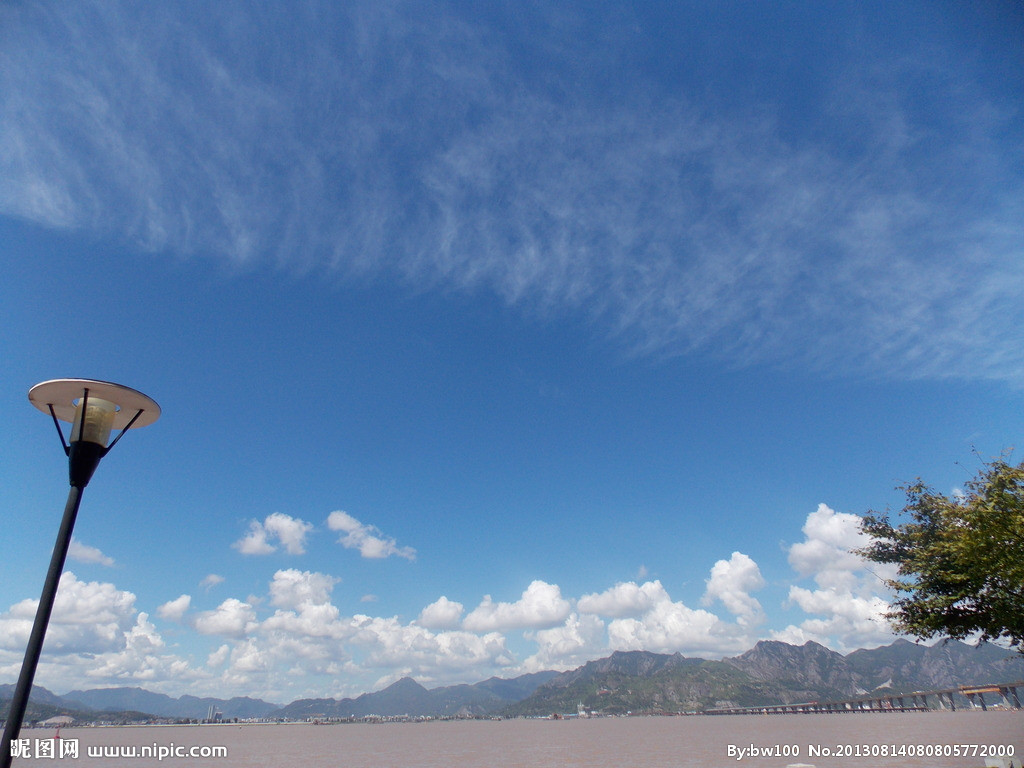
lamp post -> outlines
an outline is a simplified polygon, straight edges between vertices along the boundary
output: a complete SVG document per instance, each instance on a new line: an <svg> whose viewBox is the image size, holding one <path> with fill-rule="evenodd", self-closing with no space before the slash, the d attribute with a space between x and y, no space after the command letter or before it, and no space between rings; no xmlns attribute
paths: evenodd
<svg viewBox="0 0 1024 768"><path fill-rule="evenodd" d="M136 390L113 383L86 379L59 379L44 382L32 387L27 397L36 408L51 415L69 460L69 494L17 683L0 744L0 768L9 768L12 758L12 744L20 730L69 545L83 490L101 460L130 428L137 428L156 422L161 410L154 400ZM70 439L66 443L59 419L73 424ZM120 433L107 445L113 429L120 429Z"/></svg>

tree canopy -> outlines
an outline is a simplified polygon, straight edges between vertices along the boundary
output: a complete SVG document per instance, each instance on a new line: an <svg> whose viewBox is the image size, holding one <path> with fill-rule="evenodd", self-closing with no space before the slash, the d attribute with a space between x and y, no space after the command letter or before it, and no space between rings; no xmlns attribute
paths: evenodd
<svg viewBox="0 0 1024 768"><path fill-rule="evenodd" d="M1024 654L1024 463L1014 466L1001 459L986 463L962 493L946 497L919 481L903 487L908 501L901 513L910 519L901 525L893 525L887 515L871 512L862 519L862 529L873 541L856 552L872 561L898 565L897 577L885 582L897 593L888 617L897 631L926 639L937 635L960 639L977 634L984 640L1002 639Z"/></svg>

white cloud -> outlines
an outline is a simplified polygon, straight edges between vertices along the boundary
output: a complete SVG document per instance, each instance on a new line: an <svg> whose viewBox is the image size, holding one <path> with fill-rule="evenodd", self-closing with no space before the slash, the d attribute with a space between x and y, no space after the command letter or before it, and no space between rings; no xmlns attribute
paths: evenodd
<svg viewBox="0 0 1024 768"><path fill-rule="evenodd" d="M178 598L167 602L158 607L157 614L163 619L171 621L180 621L190 606L191 602L191 595L183 594Z"/></svg>
<svg viewBox="0 0 1024 768"><path fill-rule="evenodd" d="M325 574L290 569L286 570L278 570L274 575L270 585L270 603L275 606L288 609L298 609L310 605L321 605L329 603L331 592L340 579Z"/></svg>
<svg viewBox="0 0 1024 768"><path fill-rule="evenodd" d="M463 603L451 601L446 596L441 596L438 600L424 608L417 619L417 624L428 629L452 629L458 626L464 609Z"/></svg>
<svg viewBox="0 0 1024 768"><path fill-rule="evenodd" d="M221 695L229 692L285 701L304 695L324 695L325 680L333 681L331 695L356 695L410 674L425 683L473 682L497 674L506 676L544 669L569 669L617 650L646 650L712 658L742 653L763 636L800 643L811 639L842 651L891 641L892 635L882 618L887 606L880 581L859 559L847 557L848 548L861 542L856 516L839 514L822 504L804 521L804 539L790 547L789 559L798 576L811 584L791 586L786 606L803 615L787 628L761 631L765 609L751 594L765 586L759 567L748 555L738 552L712 563L702 599L706 606L720 605L735 618L724 618L673 599L661 581L625 582L572 599L555 584L535 579L514 602L496 602L488 595L467 614L465 605L443 596L423 608L411 622L397 616L346 615L330 601L339 579L329 574L292 568L275 570L262 595L225 599L213 610L194 612L191 596L182 595L159 606L155 612L166 621L184 622L196 632L195 642L223 637L195 654L206 663L196 667L168 650L146 614L135 611L136 596L110 584L78 581L71 572L64 574L47 644L55 649L41 669L40 681L71 680L90 685L144 684L155 689L188 681L190 691ZM15 675L34 614L35 602L25 599L0 616L0 670ZM342 513L334 517L335 531L365 534L371 528ZM284 548L284 540L275 532L268 541ZM260 525L263 531L282 531L284 527ZM522 632L510 649L511 632Z"/></svg>
<svg viewBox="0 0 1024 768"><path fill-rule="evenodd" d="M207 663L207 667L214 668L222 666L229 659L231 649L228 644L222 644L219 648L208 656Z"/></svg>
<svg viewBox="0 0 1024 768"><path fill-rule="evenodd" d="M231 637L242 637L255 629L257 625L255 612L250 604L233 598L229 598L221 603L216 609L199 613L195 617L193 623L196 630L201 634Z"/></svg>
<svg viewBox="0 0 1024 768"><path fill-rule="evenodd" d="M246 685L250 684L252 673L264 673L271 669L274 660L271 654L261 649L255 638L248 638L231 648L229 669L225 673L226 678L233 681L237 684Z"/></svg>
<svg viewBox="0 0 1024 768"><path fill-rule="evenodd" d="M249 531L244 537L232 545L235 548L241 553L245 555L263 555L272 553L276 551L276 547L271 544L268 539L268 533L261 522L255 520L250 522Z"/></svg>
<svg viewBox="0 0 1024 768"><path fill-rule="evenodd" d="M883 615L888 611L888 592L882 580L896 576L894 566L869 563L850 551L868 544L868 538L860 529L860 518L855 515L836 512L824 504L820 504L815 512L809 514L803 528L806 540L791 545L789 552L789 562L800 576L812 578L819 588L812 590L794 584L789 591L788 602L813 617L772 633L772 638L790 641L809 639L843 651L867 645L891 642L895 636Z"/></svg>
<svg viewBox="0 0 1024 768"><path fill-rule="evenodd" d="M127 680L141 682L176 676L188 671L188 664L182 659L163 652L164 642L150 621L147 613L141 612L135 617L135 622L123 636L123 647L116 651L99 654L90 658L86 668L86 675L94 680Z"/></svg>
<svg viewBox="0 0 1024 768"><path fill-rule="evenodd" d="M645 650L657 652L718 657L734 652L738 653L748 649L752 643L750 634L735 624L727 624L708 611L691 609L681 602L675 602L665 596L639 618L622 618L611 621L607 628L610 648L617 650Z"/></svg>
<svg viewBox="0 0 1024 768"><path fill-rule="evenodd" d="M382 559L393 555L414 561L416 550L407 546L399 547L395 539L385 536L374 526L362 523L347 513L339 510L329 513L327 524L330 530L343 532L338 541L347 549L357 549L362 557L372 559Z"/></svg>
<svg viewBox="0 0 1024 768"><path fill-rule="evenodd" d="M762 605L749 593L764 588L765 582L756 563L748 556L739 552L733 552L730 560L720 560L715 563L706 582L706 591L703 599L704 605L710 605L716 600L720 600L737 619L738 623L744 626L756 626L764 621L765 617Z"/></svg>
<svg viewBox="0 0 1024 768"><path fill-rule="evenodd" d="M857 580L857 573L863 570L865 564L863 559L850 551L868 543L867 536L860 531L860 516L846 513L837 513L824 504L819 504L817 510L809 515L802 529L806 539L791 546L788 557L790 565L802 576L812 575L817 583L823 588L838 587L851 587Z"/></svg>
<svg viewBox="0 0 1024 768"><path fill-rule="evenodd" d="M601 593L585 595L578 600L577 607L581 614L595 614L612 618L635 617L643 614L658 602L669 598L659 579L639 586L634 582L620 583Z"/></svg>
<svg viewBox="0 0 1024 768"><path fill-rule="evenodd" d="M494 603L489 595L463 620L463 628L472 631L502 631L527 628L537 629L553 626L565 620L571 611L571 604L562 597L559 587L536 579L526 589L519 600L513 603Z"/></svg>
<svg viewBox="0 0 1024 768"><path fill-rule="evenodd" d="M347 640L352 634L351 629L342 617L337 607L329 603L312 603L306 602L299 605L293 609L279 609L271 616L264 620L260 627L261 631L273 636L279 642L287 638L307 645L299 650L300 655L308 656L326 653L326 646L319 646L311 640L316 639Z"/></svg>
<svg viewBox="0 0 1024 768"><path fill-rule="evenodd" d="M250 522L248 533L232 546L245 555L264 555L277 551L277 546L272 542L276 540L288 554L304 554L306 537L313 528L312 524L279 512L267 516L263 522L254 520Z"/></svg>
<svg viewBox="0 0 1024 768"><path fill-rule="evenodd" d="M305 539L307 535L313 528L312 524L281 513L273 513L266 518L263 525L269 534L277 538L288 554L303 554L305 550Z"/></svg>
<svg viewBox="0 0 1024 768"><path fill-rule="evenodd" d="M207 590L224 582L225 578L219 574L210 573L200 581L199 586Z"/></svg>
<svg viewBox="0 0 1024 768"><path fill-rule="evenodd" d="M603 621L594 615L580 615L572 612L562 625L528 633L527 637L537 643L537 652L522 663L522 671L529 672L548 670L566 670L580 666L590 660L606 655L608 651L606 640L606 627Z"/></svg>
<svg viewBox="0 0 1024 768"><path fill-rule="evenodd" d="M480 634L461 630L434 631L415 622L405 623L397 617L343 616L337 607L327 602L299 598L286 601L297 605L294 609L279 608L235 643L220 678L224 685L294 689L298 680L312 680L321 687L310 694L323 695L323 676L341 677L350 688L347 694L359 693L406 675L415 675L419 681L455 680L459 682L474 681L495 673L496 668L507 668L514 660L501 633L493 632ZM278 575L276 583L308 583L310 579ZM224 652L218 650L216 660L224 659Z"/></svg>
<svg viewBox="0 0 1024 768"><path fill-rule="evenodd" d="M67 571L62 574L45 638L47 651L59 654L80 653L100 653L116 650L123 646L125 632L129 630L135 621L135 594L117 589L112 583L79 581L73 572ZM23 650L27 643L38 604L37 599L26 599L14 605L6 615L0 615L0 647Z"/></svg>
<svg viewBox="0 0 1024 768"><path fill-rule="evenodd" d="M799 626L802 635L821 643L835 646L844 651L892 642L895 636L884 615L889 609L888 603L879 595L858 595L846 590L827 589L809 590L794 585L789 591L789 600L806 613L826 617L805 620Z"/></svg>
<svg viewBox="0 0 1024 768"><path fill-rule="evenodd" d="M575 43L542 19L530 30L553 63L543 78L519 69L504 33L449 10L425 23L372 4L348 3L321 8L319 22L350 31L361 44L274 52L279 65L272 80L219 53L232 48L260 57L275 38L273 15L181 20L159 4L101 5L57 20L43 13L12 13L0 87L8 107L0 116L0 213L46 226L121 233L143 249L171 253L221 253L234 260L326 266L350 274L401 273L410 281L492 291L514 304L596 316L610 333L641 350L713 350L733 361L793 360L821 370L842 368L909 376L1021 379L1024 365L1017 305L1024 278L1019 249L1022 205L1013 144L1004 139L1017 113L1014 101L974 87L970 74L939 44L926 81L908 76L899 51L851 48L853 60L821 74L834 97L806 103L809 132L792 134L756 103L744 112L707 110L684 99L652 99L648 74L622 67L635 95L613 101L587 98L590 81L568 103L551 96L572 84L557 79L575 68ZM925 88L941 111L922 118L904 99L909 82ZM157 36L173 28L180 54L167 60ZM607 36L607 56L636 41ZM440 72L450 99L429 99ZM331 102L363 106L338 112L318 108ZM291 168L272 185L264 183L274 168ZM291 126L313 119L301 140Z"/></svg>
<svg viewBox="0 0 1024 768"><path fill-rule="evenodd" d="M135 612L136 596L109 583L80 581L68 570L62 577L48 628L45 648L36 677L36 684L48 687L96 687L100 685L145 685L156 689L170 682L179 685L197 674L185 660L167 651L163 640L145 612ZM9 662L11 675L16 676L35 612L37 601L25 600L11 607L8 613L0 615L0 662Z"/></svg>
<svg viewBox="0 0 1024 768"><path fill-rule="evenodd" d="M94 563L110 567L115 565L115 561L97 548L82 543L76 539L72 538L69 547L67 555L70 559L84 563Z"/></svg>
<svg viewBox="0 0 1024 768"><path fill-rule="evenodd" d="M496 666L506 666L512 663L512 658L506 646L505 638L498 632L476 633L464 631L445 631L436 633L416 624L402 624L398 619L355 615L351 623L356 632L351 642L369 651L365 663L380 667L401 669L401 674L409 674L419 670L432 676L443 675L447 669L462 674L473 668L492 669Z"/></svg>

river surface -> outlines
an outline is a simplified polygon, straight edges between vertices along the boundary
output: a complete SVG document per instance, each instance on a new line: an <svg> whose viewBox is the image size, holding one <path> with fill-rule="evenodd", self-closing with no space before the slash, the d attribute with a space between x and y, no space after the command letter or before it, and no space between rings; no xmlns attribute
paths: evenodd
<svg viewBox="0 0 1024 768"><path fill-rule="evenodd" d="M1024 710L872 714L707 716L484 721L322 725L292 724L66 728L59 733L67 753L73 743L78 756L45 757L54 733L38 729L23 730L28 756L13 760L18 768L58 764L134 768L172 768L176 766L353 768L721 768L728 766L783 768L794 763L823 768L882 768L897 766L982 768L987 765L1009 767L1011 758L993 760L984 753L1013 751L1013 767L1021 768L1024 751ZM919 750L952 750L961 745L981 745L973 755L956 757L915 756ZM226 747L227 757L200 757L215 747ZM750 756L750 747L769 750L768 756ZM169 756L194 748L198 757ZM98 749L108 751L106 756L90 757ZM155 756L141 756L145 747ZM124 749L116 758L110 751Z"/></svg>

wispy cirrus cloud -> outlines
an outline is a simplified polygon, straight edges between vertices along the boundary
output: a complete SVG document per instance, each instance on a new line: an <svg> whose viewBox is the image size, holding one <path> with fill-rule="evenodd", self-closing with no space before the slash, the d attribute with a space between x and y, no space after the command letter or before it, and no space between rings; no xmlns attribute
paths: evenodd
<svg viewBox="0 0 1024 768"><path fill-rule="evenodd" d="M902 377L1024 379L1022 316L1024 195L1016 167L1015 109L934 54L917 68L867 52L823 74L829 84L797 130L769 101L716 110L687 97L686 83L658 82L623 63L614 76L626 97L605 100L574 84L576 43L541 24L534 30L548 63L521 64L499 28L442 7L308 4L286 17L228 2L197 19L152 5L4 6L5 65L0 76L0 212L53 227L124 233L144 250L221 256L237 262L399 277L411 283L493 293L509 304L552 317L577 314L639 354L707 353L737 365L764 363ZM269 45L269 40L307 39L315 28L312 45ZM935 102L926 115L917 103L923 91Z"/></svg>

